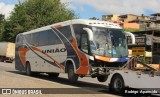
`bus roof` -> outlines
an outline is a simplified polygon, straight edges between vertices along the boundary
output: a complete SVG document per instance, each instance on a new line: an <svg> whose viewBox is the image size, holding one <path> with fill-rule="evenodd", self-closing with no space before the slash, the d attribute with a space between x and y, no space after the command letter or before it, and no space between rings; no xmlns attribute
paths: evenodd
<svg viewBox="0 0 160 97"><path fill-rule="evenodd" d="M51 29L51 27L64 26L70 25L73 24L82 24L90 26L101 27L111 28L122 29L119 25L111 22L105 21L96 20L82 19L72 19L74 20L70 20L62 22L61 22L46 26L39 28L26 32L23 33L23 35L30 34L31 33L35 33L41 31L43 31Z"/></svg>

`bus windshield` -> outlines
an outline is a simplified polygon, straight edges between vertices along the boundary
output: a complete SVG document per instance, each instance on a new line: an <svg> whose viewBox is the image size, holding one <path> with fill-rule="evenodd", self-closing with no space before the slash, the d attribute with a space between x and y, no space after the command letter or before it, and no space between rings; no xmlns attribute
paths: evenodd
<svg viewBox="0 0 160 97"><path fill-rule="evenodd" d="M125 35L122 29L105 28L100 27L92 27L94 38L92 42L91 43L91 51L94 55L95 54L103 56L113 57L118 58L127 57L128 55L128 51Z"/></svg>

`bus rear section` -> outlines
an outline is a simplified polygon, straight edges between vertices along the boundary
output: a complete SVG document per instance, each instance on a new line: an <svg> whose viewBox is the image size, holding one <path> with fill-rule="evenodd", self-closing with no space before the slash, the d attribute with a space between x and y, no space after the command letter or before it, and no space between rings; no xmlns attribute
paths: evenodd
<svg viewBox="0 0 160 97"><path fill-rule="evenodd" d="M71 20L47 26L30 31L19 34L16 38L16 43L15 68L20 71L25 71L27 75L38 73L47 73L49 76L58 77L59 73L67 73L69 80L73 81L77 81L79 76L84 77L89 75L94 78L96 77L101 82L106 81L108 76L108 70L112 68L118 68L122 66L127 62L128 51L124 32L118 25L111 23L102 21L98 21L78 19L79 20Z"/></svg>

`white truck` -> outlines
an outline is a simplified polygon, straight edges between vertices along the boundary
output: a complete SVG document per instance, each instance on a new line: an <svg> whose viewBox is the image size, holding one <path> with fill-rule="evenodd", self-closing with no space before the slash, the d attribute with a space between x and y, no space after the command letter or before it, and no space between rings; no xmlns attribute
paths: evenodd
<svg viewBox="0 0 160 97"><path fill-rule="evenodd" d="M7 42L0 42L0 62L2 62L6 61L7 62L11 62L12 63L15 58L15 43Z"/></svg>
<svg viewBox="0 0 160 97"><path fill-rule="evenodd" d="M149 94L147 93L154 94L159 94L160 92L160 83L159 85L160 79L160 72L153 68L143 63L139 58L140 57L135 56L135 57L130 58L130 60L122 67L118 69L110 69L107 81L106 81L111 91L116 92L122 92L130 94ZM137 64L140 64L144 66L142 67L137 67ZM133 90L127 90L126 88L133 88ZM140 89L138 90L134 90L135 89Z"/></svg>

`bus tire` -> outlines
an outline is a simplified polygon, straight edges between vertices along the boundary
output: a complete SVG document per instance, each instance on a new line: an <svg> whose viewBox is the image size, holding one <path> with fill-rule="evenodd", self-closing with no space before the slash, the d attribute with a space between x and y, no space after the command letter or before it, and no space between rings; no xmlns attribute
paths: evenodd
<svg viewBox="0 0 160 97"><path fill-rule="evenodd" d="M4 62L4 58L2 57L0 57L0 62Z"/></svg>
<svg viewBox="0 0 160 97"><path fill-rule="evenodd" d="M3 62L1 56L0 58L0 62Z"/></svg>
<svg viewBox="0 0 160 97"><path fill-rule="evenodd" d="M108 76L104 75L100 75L102 76L98 76L97 79L99 82L105 82L108 78Z"/></svg>
<svg viewBox="0 0 160 97"><path fill-rule="evenodd" d="M111 83L109 89L110 87L110 91L117 93L123 93L125 86L124 81L121 75L119 74L115 74L117 75L114 75L111 81Z"/></svg>
<svg viewBox="0 0 160 97"><path fill-rule="evenodd" d="M59 75L59 73L48 73L48 76L51 78L57 78Z"/></svg>
<svg viewBox="0 0 160 97"><path fill-rule="evenodd" d="M72 63L70 66L69 64L68 71L68 79L73 82L77 81L78 79L78 75L74 73L74 68Z"/></svg>
<svg viewBox="0 0 160 97"><path fill-rule="evenodd" d="M13 63L13 61L6 61L6 63Z"/></svg>
<svg viewBox="0 0 160 97"><path fill-rule="evenodd" d="M28 61L26 64L26 75L31 76L32 74L30 64Z"/></svg>

